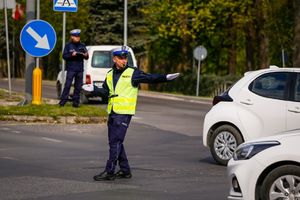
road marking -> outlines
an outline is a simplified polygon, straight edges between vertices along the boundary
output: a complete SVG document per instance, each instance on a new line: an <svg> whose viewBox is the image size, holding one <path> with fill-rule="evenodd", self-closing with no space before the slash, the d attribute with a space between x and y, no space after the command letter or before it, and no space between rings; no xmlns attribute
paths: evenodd
<svg viewBox="0 0 300 200"><path fill-rule="evenodd" d="M144 92L141 93L140 91L139 96L154 98L170 100L179 101L185 101L193 103L204 104L211 104L211 100L195 99L190 99L186 98L183 96L181 97L180 95L179 97L173 96L166 94L160 93L162 94L158 93Z"/></svg>
<svg viewBox="0 0 300 200"><path fill-rule="evenodd" d="M213 103L205 101L192 100L188 100L189 102L194 103L201 104L210 105Z"/></svg>
<svg viewBox="0 0 300 200"><path fill-rule="evenodd" d="M53 142L60 143L63 141L55 139L54 139L46 137L43 137L41 138L47 141Z"/></svg>
<svg viewBox="0 0 300 200"><path fill-rule="evenodd" d="M0 128L0 129L6 131L10 130L12 129L5 127L4 127Z"/></svg>
<svg viewBox="0 0 300 200"><path fill-rule="evenodd" d="M0 159L14 160L19 160L19 159L12 157L0 157Z"/></svg>
<svg viewBox="0 0 300 200"><path fill-rule="evenodd" d="M20 131L11 131L11 132L19 134L20 133L22 132Z"/></svg>
<svg viewBox="0 0 300 200"><path fill-rule="evenodd" d="M132 119L137 120L143 119L140 117L133 116Z"/></svg>
<svg viewBox="0 0 300 200"><path fill-rule="evenodd" d="M13 149L15 148L0 148L0 151L4 151Z"/></svg>

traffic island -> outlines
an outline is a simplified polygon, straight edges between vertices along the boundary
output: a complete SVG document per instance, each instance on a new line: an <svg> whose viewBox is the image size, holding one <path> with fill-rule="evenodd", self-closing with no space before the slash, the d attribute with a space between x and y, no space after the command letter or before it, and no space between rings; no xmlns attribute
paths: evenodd
<svg viewBox="0 0 300 200"><path fill-rule="evenodd" d="M40 105L18 105L21 100L20 95L16 93L9 95L7 90L0 90L0 121L14 121L28 123L42 123L65 124L79 124L102 123L106 123L107 119L107 114L105 110L102 106L98 105L82 105L78 108L73 108L71 103L67 103L64 107L58 107L58 100L48 99L43 99L43 103Z"/></svg>
<svg viewBox="0 0 300 200"><path fill-rule="evenodd" d="M12 121L28 123L43 123L62 124L93 124L106 123L107 121L107 117L90 117L70 116L60 116L56 117L44 116L36 116L16 115L1 115L0 117L0 121Z"/></svg>

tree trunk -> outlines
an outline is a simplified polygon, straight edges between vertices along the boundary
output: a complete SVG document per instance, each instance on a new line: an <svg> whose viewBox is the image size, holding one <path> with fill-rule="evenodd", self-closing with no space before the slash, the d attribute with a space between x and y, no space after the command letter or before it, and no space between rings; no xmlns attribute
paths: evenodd
<svg viewBox="0 0 300 200"><path fill-rule="evenodd" d="M293 59L293 67L300 67L300 2L299 0L295 0L296 13L295 16L295 33L294 38Z"/></svg>
<svg viewBox="0 0 300 200"><path fill-rule="evenodd" d="M258 67L261 68L268 68L269 66L269 60L268 56L269 52L269 39L266 32L266 28L265 24L267 20L266 6L264 0L256 0L256 6L254 7L259 8L256 13L257 23L257 29L256 27L257 33L258 51Z"/></svg>
<svg viewBox="0 0 300 200"><path fill-rule="evenodd" d="M237 50L236 48L237 32L233 23L232 15L229 19L228 26L229 24L229 39L230 37L229 55L228 59L229 73L231 75L235 75L236 71L237 59Z"/></svg>
<svg viewBox="0 0 300 200"><path fill-rule="evenodd" d="M255 32L254 27L252 21L251 23L247 24L245 28L246 38L246 71L251 71L255 69L255 61L254 57L255 47L254 48L255 40Z"/></svg>

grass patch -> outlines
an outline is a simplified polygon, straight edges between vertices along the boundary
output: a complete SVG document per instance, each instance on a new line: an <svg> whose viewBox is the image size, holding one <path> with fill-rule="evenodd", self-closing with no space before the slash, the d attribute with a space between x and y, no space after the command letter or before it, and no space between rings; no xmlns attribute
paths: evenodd
<svg viewBox="0 0 300 200"><path fill-rule="evenodd" d="M36 105L14 106L0 106L0 115L19 115L40 116L50 116L54 118L57 116L79 116L88 117L93 116L97 117L102 116L106 116L107 114L105 110L101 107L100 106L86 105L82 105L78 108L74 108L70 105L65 105L64 107L60 107L57 105L51 105L44 104L40 105Z"/></svg>
<svg viewBox="0 0 300 200"><path fill-rule="evenodd" d="M9 92L5 90L1 89L0 90L0 99L3 99L7 101L21 101L22 99L21 95L17 93L13 92L12 91L10 96L9 93Z"/></svg>
<svg viewBox="0 0 300 200"><path fill-rule="evenodd" d="M71 104L67 104L63 107L59 107L58 105L53 105L45 103L39 105L30 105L32 104L22 106L12 105L0 105L0 121L2 116L7 115L16 115L39 116L48 116L56 119L60 116L91 117L106 117L107 115L106 111L99 105L82 105L78 108L72 108ZM12 93L12 95L9 95L8 91L0 89L0 100L10 102L15 101L17 102L22 100L22 96L17 93Z"/></svg>

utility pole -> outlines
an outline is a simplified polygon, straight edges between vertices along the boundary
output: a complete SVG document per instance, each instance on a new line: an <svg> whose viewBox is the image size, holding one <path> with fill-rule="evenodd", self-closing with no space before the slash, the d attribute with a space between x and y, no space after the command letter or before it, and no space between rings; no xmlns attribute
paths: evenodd
<svg viewBox="0 0 300 200"><path fill-rule="evenodd" d="M26 63L25 82L25 102L24 100L23 104L31 103L32 99L32 76L33 70L35 66L34 59L33 57L26 53ZM35 19L35 0L27 0L26 3L26 23L28 23L30 21Z"/></svg>
<svg viewBox="0 0 300 200"><path fill-rule="evenodd" d="M8 26L7 11L7 0L4 0L4 4L5 18L5 22L6 38L6 42L7 58L7 62L8 74L9 90L9 95L11 95L11 81L10 66L10 61L9 46L8 30Z"/></svg>
<svg viewBox="0 0 300 200"><path fill-rule="evenodd" d="M127 20L128 16L127 18L128 9L127 4L128 4L127 0L124 0L124 46L128 45L127 44L127 28L128 18Z"/></svg>

